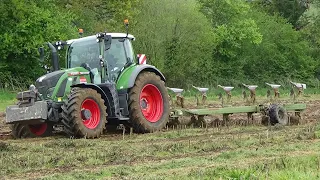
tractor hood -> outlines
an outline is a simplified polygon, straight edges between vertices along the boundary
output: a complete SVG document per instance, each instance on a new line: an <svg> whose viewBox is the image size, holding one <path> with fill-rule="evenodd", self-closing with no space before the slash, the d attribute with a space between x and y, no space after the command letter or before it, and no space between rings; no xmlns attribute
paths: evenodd
<svg viewBox="0 0 320 180"><path fill-rule="evenodd" d="M36 80L35 85L38 91L41 95L43 99L46 99L57 100L59 96L60 98L65 97L65 93L70 91L70 86L74 84L82 83L86 82L91 83L90 75L88 70L82 67L74 67L76 68L65 69L52 72L47 74L40 77Z"/></svg>
<svg viewBox="0 0 320 180"><path fill-rule="evenodd" d="M59 71L55 71L42 76L37 79L35 85L39 92L45 98L49 97L53 91L54 88L58 82L60 78L65 72L65 70L57 70Z"/></svg>

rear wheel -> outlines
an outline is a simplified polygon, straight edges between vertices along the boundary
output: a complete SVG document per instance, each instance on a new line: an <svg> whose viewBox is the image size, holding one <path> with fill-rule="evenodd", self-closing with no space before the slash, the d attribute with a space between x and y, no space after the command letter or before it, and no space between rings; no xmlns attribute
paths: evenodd
<svg viewBox="0 0 320 180"><path fill-rule="evenodd" d="M159 76L151 72L142 72L137 78L135 82L134 87L130 90L129 97L129 103L130 119L135 131L138 132L148 132L157 131L165 127L169 119L169 99L168 93L164 81L161 80Z"/></svg>
<svg viewBox="0 0 320 180"><path fill-rule="evenodd" d="M70 94L66 103L62 107L63 112L62 113L62 124L63 122L65 132L69 135L73 137L78 137L95 138L100 137L105 129L107 115L106 111L107 107L105 106L104 101L101 96L98 92L92 89L86 88L73 88Z"/></svg>
<svg viewBox="0 0 320 180"><path fill-rule="evenodd" d="M26 124L16 123L11 126L13 138L27 138L44 137L51 136L53 131L53 125L47 123L37 124Z"/></svg>

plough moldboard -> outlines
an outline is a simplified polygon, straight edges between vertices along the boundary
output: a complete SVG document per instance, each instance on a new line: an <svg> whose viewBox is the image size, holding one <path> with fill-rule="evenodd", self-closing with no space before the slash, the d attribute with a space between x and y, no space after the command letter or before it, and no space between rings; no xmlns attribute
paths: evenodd
<svg viewBox="0 0 320 180"><path fill-rule="evenodd" d="M172 107L169 124L174 125L179 125L179 117L186 116L190 116L191 118L190 124L201 125L205 123L204 117L215 115L222 115L222 120L223 124L227 125L230 119L229 115L239 113L247 113L247 121L253 121L253 114L258 113L262 114L261 124L266 125L274 125L278 124L285 125L298 124L301 119L301 112L306 109L306 104L299 103L297 99L303 95L303 90L306 89L306 84L291 82L292 88L290 92L291 101L289 103L280 100L280 94L279 89L282 85L265 83L273 90L274 95L272 95L270 90L267 91L267 102L257 103L256 98L256 91L257 85L250 85L242 84L244 88L249 90L250 96L248 96L246 91L244 90L242 94L245 101L243 106L234 106L230 105L232 95L231 91L235 88L231 86L224 86L218 85L218 87L223 89L226 94L226 102L222 93L218 94L218 97L221 101L221 107L213 108L206 104L208 88L204 88L193 86L191 86L198 91L202 98L201 103L200 103L198 95L195 96L197 108L185 108L184 99L183 95L184 89L166 87L172 92L175 93L176 101L170 96ZM293 112L293 115L288 114Z"/></svg>

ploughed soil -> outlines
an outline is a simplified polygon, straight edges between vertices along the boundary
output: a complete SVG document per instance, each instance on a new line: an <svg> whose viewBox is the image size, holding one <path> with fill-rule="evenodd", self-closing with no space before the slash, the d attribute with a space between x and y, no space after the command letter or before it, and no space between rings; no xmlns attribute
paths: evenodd
<svg viewBox="0 0 320 180"><path fill-rule="evenodd" d="M5 113L1 112L0 113L0 131L1 133L10 131L10 130L9 126L5 124Z"/></svg>
<svg viewBox="0 0 320 180"><path fill-rule="evenodd" d="M10 138L9 136L11 131L9 127L9 125L5 124L5 113L1 112L0 113L0 139L5 139Z"/></svg>

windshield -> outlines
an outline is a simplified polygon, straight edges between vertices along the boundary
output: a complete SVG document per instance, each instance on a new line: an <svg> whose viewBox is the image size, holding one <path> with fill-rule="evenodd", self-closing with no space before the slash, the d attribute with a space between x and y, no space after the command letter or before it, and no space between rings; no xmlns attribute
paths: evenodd
<svg viewBox="0 0 320 180"><path fill-rule="evenodd" d="M88 63L91 68L98 68L99 66L99 43L96 42L96 39L89 39L83 41L75 42L71 45L68 54L69 66L70 68L77 67L84 63Z"/></svg>

